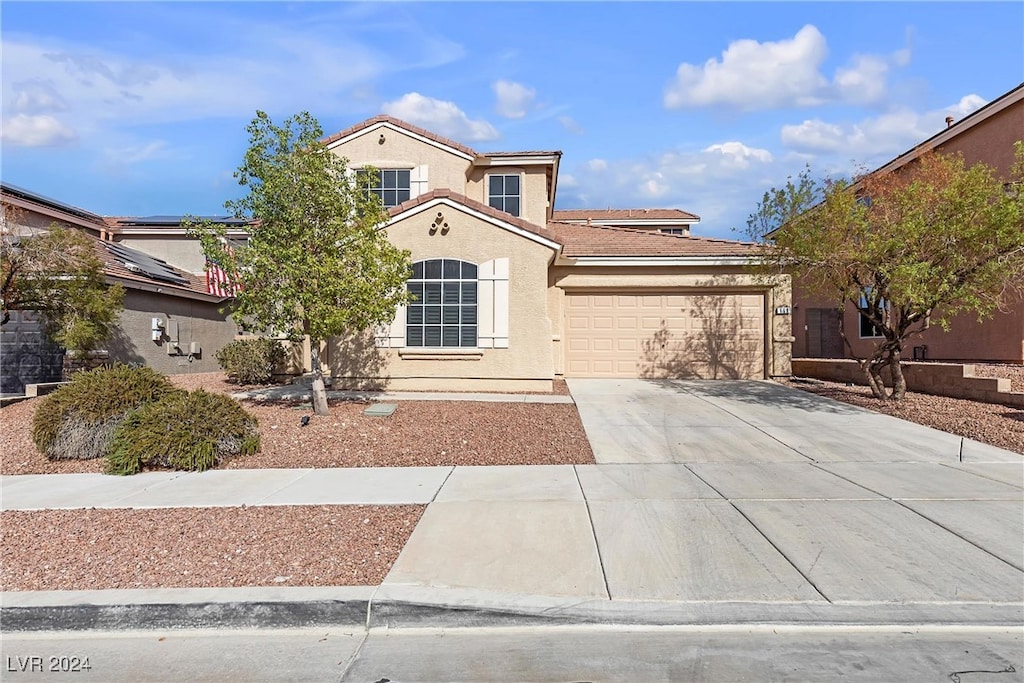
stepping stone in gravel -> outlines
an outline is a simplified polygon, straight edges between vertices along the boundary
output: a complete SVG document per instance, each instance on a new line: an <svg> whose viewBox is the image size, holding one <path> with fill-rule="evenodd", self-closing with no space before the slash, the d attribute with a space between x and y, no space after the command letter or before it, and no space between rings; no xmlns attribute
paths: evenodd
<svg viewBox="0 0 1024 683"><path fill-rule="evenodd" d="M389 416L393 414L397 408L397 404L377 403L368 407L364 410L364 414L370 416Z"/></svg>

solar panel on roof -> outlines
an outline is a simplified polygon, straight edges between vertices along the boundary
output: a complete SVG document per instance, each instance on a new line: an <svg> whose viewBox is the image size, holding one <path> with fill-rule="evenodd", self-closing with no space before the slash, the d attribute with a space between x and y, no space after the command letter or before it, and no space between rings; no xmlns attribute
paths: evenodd
<svg viewBox="0 0 1024 683"><path fill-rule="evenodd" d="M182 285L189 285L189 280L178 274L166 261L156 258L137 250L132 249L116 243L103 243L114 257L123 263L128 270L144 275L152 279Z"/></svg>

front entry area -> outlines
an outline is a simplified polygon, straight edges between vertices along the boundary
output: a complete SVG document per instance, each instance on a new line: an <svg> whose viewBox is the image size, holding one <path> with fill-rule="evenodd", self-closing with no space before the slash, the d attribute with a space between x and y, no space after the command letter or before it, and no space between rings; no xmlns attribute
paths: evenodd
<svg viewBox="0 0 1024 683"><path fill-rule="evenodd" d="M705 379L765 379L765 302L763 293L679 293L628 291L599 293L567 292L565 300L565 372L567 377L595 377Z"/></svg>

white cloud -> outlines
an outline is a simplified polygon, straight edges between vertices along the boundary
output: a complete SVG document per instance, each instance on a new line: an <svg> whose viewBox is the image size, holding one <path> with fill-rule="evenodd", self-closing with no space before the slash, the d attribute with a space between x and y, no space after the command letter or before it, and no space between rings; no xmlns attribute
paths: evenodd
<svg viewBox="0 0 1024 683"><path fill-rule="evenodd" d="M576 135L582 135L585 131L574 119L568 116L559 116L557 120L567 132Z"/></svg>
<svg viewBox="0 0 1024 683"><path fill-rule="evenodd" d="M404 95L396 101L384 103L381 108L386 114L394 116L427 129L440 135L462 141L480 141L498 139L499 132L489 123L483 120L472 120L452 102L440 100L424 96L415 91Z"/></svg>
<svg viewBox="0 0 1024 683"><path fill-rule="evenodd" d="M53 116L44 114L35 115L20 114L3 120L3 128L0 138L3 142L14 146L29 147L60 146L74 141L76 136L73 130Z"/></svg>
<svg viewBox="0 0 1024 683"><path fill-rule="evenodd" d="M731 42L719 60L712 57L702 66L685 63L679 65L675 78L665 91L664 104L669 109L724 105L747 111L752 110L799 106L814 106L836 101L862 105L875 104L883 100L888 92L887 78L893 66L906 66L910 60L910 48L902 48L887 56L870 54L854 55L845 66L838 68L830 81L820 70L828 54L826 39L814 25L805 25L792 38L773 42L763 42L747 39Z"/></svg>
<svg viewBox="0 0 1024 683"><path fill-rule="evenodd" d="M34 79L11 84L11 89L13 103L11 109L16 112L27 114L36 114L52 112L62 112L68 110L68 105L52 85L46 82Z"/></svg>
<svg viewBox="0 0 1024 683"><path fill-rule="evenodd" d="M679 64L675 78L665 93L664 104L670 109L718 104L726 104L747 110L796 104L801 105L818 104L827 82L818 69L828 53L825 38L814 25L805 25L792 39L762 43L748 39L733 41L722 54L721 61L711 58L702 67L687 63Z"/></svg>
<svg viewBox="0 0 1024 683"><path fill-rule="evenodd" d="M129 165L138 163L163 156L167 146L164 141L155 141L142 145L131 146L118 149L106 150L105 155L112 161L116 161L123 165Z"/></svg>
<svg viewBox="0 0 1024 683"><path fill-rule="evenodd" d="M736 141L728 141L711 145L699 150L672 150L646 158L613 160L593 159L569 169L574 182L569 186L560 182L558 208L584 207L597 208L609 206L663 208L679 208L699 214L703 219L694 232L699 235L738 238L729 228L741 226L766 188L770 187L780 174L777 161L769 151Z"/></svg>
<svg viewBox="0 0 1024 683"><path fill-rule="evenodd" d="M831 123L816 119L805 120L801 124L783 126L781 133L782 143L787 147L800 152L843 154L863 162L875 161L879 156L893 156L934 135L946 127L945 118L949 116L959 119L985 105L985 100L974 94L963 97L956 103L945 108L919 113L907 108L898 108L875 117L867 118L855 123Z"/></svg>
<svg viewBox="0 0 1024 683"><path fill-rule="evenodd" d="M558 185L563 188L574 188L579 187L579 183L574 175L560 172L558 179Z"/></svg>
<svg viewBox="0 0 1024 683"><path fill-rule="evenodd" d="M519 83L504 80L500 80L491 85L497 98L496 111L503 117L516 119L525 117L536 98L536 91Z"/></svg>
<svg viewBox="0 0 1024 683"><path fill-rule="evenodd" d="M889 64L885 59L870 55L858 55L851 66L837 69L834 82L842 100L855 104L871 104L882 100L886 93L886 75L889 69Z"/></svg>
<svg viewBox="0 0 1024 683"><path fill-rule="evenodd" d="M760 163L769 163L774 159L768 150L749 147L740 142L734 141L711 145L704 149L703 153L720 154L722 158L722 163L727 167L739 169L749 169L753 162Z"/></svg>

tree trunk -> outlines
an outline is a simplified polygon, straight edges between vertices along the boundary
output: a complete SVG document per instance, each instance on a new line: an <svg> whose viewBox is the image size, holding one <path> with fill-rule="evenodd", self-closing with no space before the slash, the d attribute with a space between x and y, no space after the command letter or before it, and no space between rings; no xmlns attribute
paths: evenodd
<svg viewBox="0 0 1024 683"><path fill-rule="evenodd" d="M906 380L902 371L901 360L901 349L895 348L891 353L889 362L891 374L893 378L893 390L890 398L893 400L900 400L905 397L906 389Z"/></svg>
<svg viewBox="0 0 1024 683"><path fill-rule="evenodd" d="M325 416L329 414L328 407L326 389L321 367L319 347L319 340L310 339L311 363L313 376L312 387L312 401L315 415Z"/></svg>

